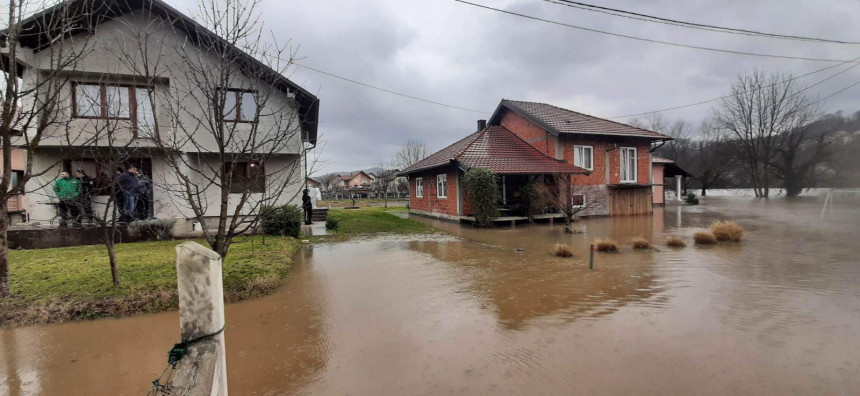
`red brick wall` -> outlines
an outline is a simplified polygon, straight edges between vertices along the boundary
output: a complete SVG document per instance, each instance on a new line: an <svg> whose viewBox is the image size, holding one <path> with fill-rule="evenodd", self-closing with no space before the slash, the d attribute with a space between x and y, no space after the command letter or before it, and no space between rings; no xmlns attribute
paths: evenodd
<svg viewBox="0 0 860 396"><path fill-rule="evenodd" d="M445 167L409 175L410 191L410 209L428 212L436 212L457 217L457 169L453 167ZM447 198L437 198L437 175L443 173L447 173ZM423 177L423 197L416 197L416 178Z"/></svg>
<svg viewBox="0 0 860 396"><path fill-rule="evenodd" d="M574 177L576 183L585 185L600 184L620 184L620 168L621 164L620 153L620 147L635 147L637 151L637 182L641 184L651 184L651 176L649 172L650 160L650 142L646 140L635 139L603 138L595 138L576 136L564 136L562 140L563 155L566 162L573 163L573 145L593 146L593 170L591 174L586 176L580 175ZM605 166L607 159L609 163L609 183L606 182L606 171ZM605 150L609 147L610 151Z"/></svg>
<svg viewBox="0 0 860 396"><path fill-rule="evenodd" d="M546 131L513 111L507 110L500 121L500 125L506 128L551 158L556 158L556 146L557 140L556 136Z"/></svg>

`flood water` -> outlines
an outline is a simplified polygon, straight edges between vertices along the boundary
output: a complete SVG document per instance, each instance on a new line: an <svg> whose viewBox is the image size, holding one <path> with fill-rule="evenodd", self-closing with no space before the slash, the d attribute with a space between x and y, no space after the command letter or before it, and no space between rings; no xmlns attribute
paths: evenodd
<svg viewBox="0 0 860 396"><path fill-rule="evenodd" d="M320 244L302 251L284 286L273 296L227 306L227 359L230 393L240 395L310 394L631 394L859 394L860 386L860 202L838 204L826 221L819 220L822 199L756 201L745 197L704 198L702 206L656 208L653 216L590 219L576 222L581 234L564 235L560 226L532 225L486 230L422 219L451 233L454 237L387 237L335 244ZM141 395L165 366L166 352L178 338L177 312L125 318L0 330L0 394L34 394ZM665 235L680 235L690 240L693 232L716 219L736 219L746 230L743 243L674 250L661 245ZM625 244L620 254L596 254L594 271L588 269L588 241L609 236ZM572 260L553 257L547 251L556 242L571 243L577 254ZM638 235L657 241L657 248L643 253L631 250L628 241Z"/></svg>

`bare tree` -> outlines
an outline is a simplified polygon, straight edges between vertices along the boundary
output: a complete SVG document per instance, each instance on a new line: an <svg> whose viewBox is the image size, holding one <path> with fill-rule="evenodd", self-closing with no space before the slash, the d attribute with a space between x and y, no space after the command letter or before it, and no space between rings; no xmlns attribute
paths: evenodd
<svg viewBox="0 0 860 396"><path fill-rule="evenodd" d="M398 170L387 167L383 164L377 166L381 170L376 175L374 182L377 193L382 195L384 203L384 207L387 208L388 195L397 177Z"/></svg>
<svg viewBox="0 0 860 396"><path fill-rule="evenodd" d="M736 170L738 158L737 145L722 134L706 121L702 125L698 136L686 142L687 150L686 154L681 155L682 160L676 160L678 165L692 173L692 179L698 182L701 188L701 196L706 196L707 190L726 178L732 171Z"/></svg>
<svg viewBox="0 0 860 396"><path fill-rule="evenodd" d="M326 192L330 195L330 199L334 197L334 193L338 190L340 177L337 173L331 173L322 176L317 179L321 184Z"/></svg>
<svg viewBox="0 0 860 396"><path fill-rule="evenodd" d="M2 51L0 58L0 70L5 75L2 91L2 112L0 116L0 144L2 152L2 177L0 181L0 297L9 296L8 231L9 227L8 204L9 199L25 192L25 186L31 190L51 182L40 179L54 169L59 161L47 166L38 164L33 160L45 138L57 138L53 132L62 129L61 124L68 122L67 113L60 99L63 93L67 92L69 73L77 67L78 61L89 51L86 45L66 46L72 33L80 30L80 23L87 17L88 11L85 7L72 11L66 2L52 7L51 12L39 13L29 17L25 16L43 2L12 0L3 5L5 19L3 23L5 30L0 33L0 47ZM14 150L23 150L25 154L24 168L17 176L17 183L12 185L12 159ZM31 63L38 56L38 68Z"/></svg>
<svg viewBox="0 0 860 396"><path fill-rule="evenodd" d="M535 186L539 197L546 205L554 208L564 214L565 228L565 233L572 233L570 225L576 214L589 210L593 210L605 207L605 203L598 186L592 185L578 185L572 176L568 174L556 174L548 177L544 183L540 183Z"/></svg>
<svg viewBox="0 0 860 396"><path fill-rule="evenodd" d="M755 71L749 74L740 76L732 87L730 95L722 99L718 108L714 111L713 119L717 127L730 133L738 142L743 151L743 158L757 197L768 197L771 184L771 166L779 150L785 139L784 134L802 127L816 118L818 113L811 99L802 93L806 90L788 76Z"/></svg>
<svg viewBox="0 0 860 396"><path fill-rule="evenodd" d="M415 139L409 139L404 146L403 145L396 154L392 165L398 169L403 170L423 159L427 157L429 154L427 147L422 141Z"/></svg>
<svg viewBox="0 0 860 396"><path fill-rule="evenodd" d="M170 28L189 30L193 40L177 42L150 38L150 32L135 32L137 47L125 48L124 62L138 75L145 76L157 88L151 93L162 105L170 124L169 132L157 131L155 142L173 178L163 183L163 188L200 223L204 237L212 249L225 257L235 237L258 229L262 208L293 201L300 193L304 180L303 168L312 166L301 162L308 149L303 120L314 111L313 106L303 105L301 100L317 100L284 78L292 64L294 54L287 45L265 45L261 42L264 32L257 9L260 1L220 0L199 0L197 21L206 28L164 22ZM170 81L169 88L158 90L158 76L172 69L181 70L181 76Z"/></svg>
<svg viewBox="0 0 860 396"><path fill-rule="evenodd" d="M827 125L833 120L826 118L799 127L782 134L780 143L776 154L769 164L775 176L782 180L787 196L798 196L804 188L815 184L814 172L817 166L825 162L839 150L837 131Z"/></svg>

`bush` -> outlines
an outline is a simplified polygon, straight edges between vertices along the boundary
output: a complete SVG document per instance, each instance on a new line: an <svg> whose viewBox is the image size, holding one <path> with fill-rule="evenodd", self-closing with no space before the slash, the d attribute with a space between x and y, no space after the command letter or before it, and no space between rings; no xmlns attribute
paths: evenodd
<svg viewBox="0 0 860 396"><path fill-rule="evenodd" d="M699 200L694 193L691 192L686 195L685 202L690 205L697 205L699 204Z"/></svg>
<svg viewBox="0 0 860 396"><path fill-rule="evenodd" d="M148 220L139 220L129 223L128 228L130 235L148 240L164 240L172 238L173 227L175 223L175 219L150 219Z"/></svg>
<svg viewBox="0 0 860 396"><path fill-rule="evenodd" d="M562 257L573 257L573 250L569 245L560 243L556 243L553 248L552 252L555 256Z"/></svg>
<svg viewBox="0 0 860 396"><path fill-rule="evenodd" d="M495 175L491 170L474 168L466 172L464 176L463 183L467 195L472 205L476 221L479 226L492 226L494 219L499 216L498 204L499 198L499 190Z"/></svg>
<svg viewBox="0 0 860 396"><path fill-rule="evenodd" d="M683 239L677 236L671 236L667 238L666 242L667 246L671 247L675 247L679 248L686 247L686 244Z"/></svg>
<svg viewBox="0 0 860 396"><path fill-rule="evenodd" d="M710 225L710 231L718 241L725 241L740 242L743 232L743 228L733 221L716 221Z"/></svg>
<svg viewBox="0 0 860 396"><path fill-rule="evenodd" d="M284 206L276 207L267 206L262 208L260 216L260 220L264 233L268 235L287 236L298 238L300 234L301 226L303 222L303 212L297 205L285 205Z"/></svg>
<svg viewBox="0 0 860 396"><path fill-rule="evenodd" d="M532 182L527 184L520 189L521 199L522 201L521 206L524 214L529 217L533 216L540 213L544 204L539 188L536 187L534 182Z"/></svg>
<svg viewBox="0 0 860 396"><path fill-rule="evenodd" d="M694 240L696 244L701 244L706 245L715 244L717 240L715 236L709 231L697 231L694 235Z"/></svg>
<svg viewBox="0 0 860 396"><path fill-rule="evenodd" d="M646 239L641 237L637 237L632 239L632 244L634 249L649 249L652 247L651 246L650 242Z"/></svg>
<svg viewBox="0 0 860 396"><path fill-rule="evenodd" d="M617 242L611 239L599 239L595 240L596 247L599 252L610 253L617 253L619 250Z"/></svg>
<svg viewBox="0 0 860 396"><path fill-rule="evenodd" d="M326 224L325 226L327 230L335 231L339 230L339 220L335 219L328 219L326 220Z"/></svg>

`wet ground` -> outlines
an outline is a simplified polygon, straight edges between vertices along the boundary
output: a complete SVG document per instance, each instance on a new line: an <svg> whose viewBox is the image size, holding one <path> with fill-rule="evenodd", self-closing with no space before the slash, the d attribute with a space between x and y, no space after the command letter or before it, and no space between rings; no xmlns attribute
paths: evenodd
<svg viewBox="0 0 860 396"><path fill-rule="evenodd" d="M457 237L382 238L311 247L301 252L294 270L276 295L226 307L229 388L232 394L561 394L584 393L613 394L859 394L860 386L860 202L840 201L825 221L819 219L823 199L757 201L746 197L704 198L702 206L658 208L653 216L589 219L575 224L583 233L565 236L560 226L532 225L486 230L427 220ZM179 335L176 312L130 318L0 330L0 394L142 394L165 365L166 352ZM694 231L716 219L735 219L747 229L743 243L675 250L661 245L665 235L680 235L689 240ZM625 244L620 254L596 254L594 271L588 270L588 243L597 237L611 237ZM572 244L577 256L572 259L555 258L547 252L556 241ZM638 235L656 241L656 250L633 252L627 241Z"/></svg>

